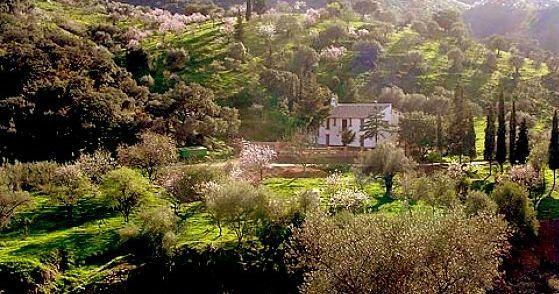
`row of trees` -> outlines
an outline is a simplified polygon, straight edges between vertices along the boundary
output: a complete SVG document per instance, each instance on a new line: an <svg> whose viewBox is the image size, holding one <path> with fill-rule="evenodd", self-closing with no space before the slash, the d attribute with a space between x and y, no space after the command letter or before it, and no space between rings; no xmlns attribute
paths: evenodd
<svg viewBox="0 0 559 294"><path fill-rule="evenodd" d="M520 125L517 138L517 119L515 102L512 103L508 128L509 133L508 137L509 143L507 149L507 128L505 118L506 113L505 109L504 94L501 93L498 104L497 110L497 130L495 127L495 116L493 107L489 106L487 111L486 122L484 146L484 159L490 163L490 174L492 169L492 164L494 160L499 164L501 171L503 171L503 165L508 159L511 165L522 164L526 164L530 151L530 146L528 130L526 119L523 119ZM507 156L508 149L508 157Z"/></svg>

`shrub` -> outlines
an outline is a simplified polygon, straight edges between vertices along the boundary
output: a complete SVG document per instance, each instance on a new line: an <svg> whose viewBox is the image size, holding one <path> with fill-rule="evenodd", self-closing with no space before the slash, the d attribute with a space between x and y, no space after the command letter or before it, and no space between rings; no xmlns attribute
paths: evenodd
<svg viewBox="0 0 559 294"><path fill-rule="evenodd" d="M496 204L488 195L483 192L479 191L470 191L467 196L464 202L464 209L467 215L478 215L484 213L495 213L496 209Z"/></svg>
<svg viewBox="0 0 559 294"><path fill-rule="evenodd" d="M329 207L332 212L336 212L342 210L346 210L354 213L363 208L365 201L369 198L363 193L358 191L354 191L347 189L342 189L335 192L329 200Z"/></svg>
<svg viewBox="0 0 559 294"><path fill-rule="evenodd" d="M146 208L138 213L138 220L136 224L130 225L120 230L119 234L124 241L138 241L146 253L155 258L164 258L172 255L176 244L176 237L175 232L177 224L175 215L168 207L162 206L154 208Z"/></svg>
<svg viewBox="0 0 559 294"><path fill-rule="evenodd" d="M532 234L536 233L539 226L533 206L528 197L527 191L521 186L512 182L506 181L497 185L493 193L493 197L497 205L497 213L504 215L505 219L506 220L522 233L528 233Z"/></svg>
<svg viewBox="0 0 559 294"><path fill-rule="evenodd" d="M166 66L169 70L174 71L179 71L183 69L190 58L187 52L183 49L172 49L167 52L166 62Z"/></svg>
<svg viewBox="0 0 559 294"><path fill-rule="evenodd" d="M228 56L229 57L235 60L237 60L244 61L247 56L247 51L243 43L239 42L236 42L229 45Z"/></svg>

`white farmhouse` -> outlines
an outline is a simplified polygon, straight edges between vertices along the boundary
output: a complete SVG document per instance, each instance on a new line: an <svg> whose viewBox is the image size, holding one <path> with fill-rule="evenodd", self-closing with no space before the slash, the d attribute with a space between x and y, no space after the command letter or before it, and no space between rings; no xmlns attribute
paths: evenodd
<svg viewBox="0 0 559 294"><path fill-rule="evenodd" d="M349 104L337 103L337 98L332 98L332 110L328 118L323 121L319 129L318 139L317 144L323 146L332 146L339 147L343 146L342 141L342 132L346 129L351 129L356 135L355 140L348 145L349 147L374 148L379 144L385 141L392 139L394 135L388 132L381 132L376 143L375 138L365 138L363 134L362 127L368 120L371 115L382 112L383 116L383 120L396 127L397 125L397 114L393 112L392 105L388 103L353 103Z"/></svg>

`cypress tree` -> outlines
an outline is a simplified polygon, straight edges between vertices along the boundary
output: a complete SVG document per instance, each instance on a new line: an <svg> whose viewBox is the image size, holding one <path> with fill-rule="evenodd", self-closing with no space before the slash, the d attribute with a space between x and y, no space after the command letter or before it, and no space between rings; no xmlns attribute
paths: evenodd
<svg viewBox="0 0 559 294"><path fill-rule="evenodd" d="M464 141L465 149L465 153L469 158L471 163L473 159L475 159L477 155L476 144L476 138L474 121L473 117L469 114L468 121L468 125L466 131L466 135Z"/></svg>
<svg viewBox="0 0 559 294"><path fill-rule="evenodd" d="M440 113L437 113L436 130L436 147L438 152L441 153L442 153L443 145L443 138L442 117Z"/></svg>
<svg viewBox="0 0 559 294"><path fill-rule="evenodd" d="M496 156L496 160L499 165L501 173L503 170L503 165L506 161L507 150L506 149L506 132L505 113L504 98L504 94L502 91L499 98L498 109L498 126L497 133Z"/></svg>
<svg viewBox="0 0 559 294"><path fill-rule="evenodd" d="M548 151L548 163L549 167L553 172L553 184L551 189L549 195L554 191L556 183L556 170L559 169L559 133L558 118L557 109L554 113L552 124L550 143Z"/></svg>
<svg viewBox="0 0 559 294"><path fill-rule="evenodd" d="M509 161L511 165L515 165L516 164L516 160L517 158L515 154L516 152L515 148L516 146L516 133L517 129L516 112L515 103L513 100L509 123Z"/></svg>
<svg viewBox="0 0 559 294"><path fill-rule="evenodd" d="M484 148L484 160L488 161L490 169L489 172L490 177L492 173L492 165L495 153L495 117L494 110L493 106L489 106L487 113L485 133Z"/></svg>
<svg viewBox="0 0 559 294"><path fill-rule="evenodd" d="M463 155L467 155L465 145L465 141L468 128L468 122L465 118L465 107L463 90L461 87L457 87L455 91L455 96L453 101L452 122L452 127L449 133L449 155L459 156L460 162L461 164Z"/></svg>
<svg viewBox="0 0 559 294"><path fill-rule="evenodd" d="M525 164L529 155L530 152L528 132L526 121L525 117L521 122L519 127L519 131L518 138L515 149L516 161L520 164Z"/></svg>

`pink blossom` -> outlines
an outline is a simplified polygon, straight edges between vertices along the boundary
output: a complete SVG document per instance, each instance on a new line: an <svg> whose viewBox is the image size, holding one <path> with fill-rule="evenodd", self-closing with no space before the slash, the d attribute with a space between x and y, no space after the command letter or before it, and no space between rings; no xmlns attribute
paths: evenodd
<svg viewBox="0 0 559 294"><path fill-rule="evenodd" d="M336 61L343 57L344 53L345 55L346 49L343 47L339 47L331 46L327 48L321 53L321 57L327 60L334 61Z"/></svg>
<svg viewBox="0 0 559 294"><path fill-rule="evenodd" d="M269 147L267 146L260 146L253 144L248 144L242 149L240 156L240 165L243 170L248 171L254 171L258 172L260 176L261 181L263 176L263 171L269 167L273 160L273 159L277 158L277 152Z"/></svg>

